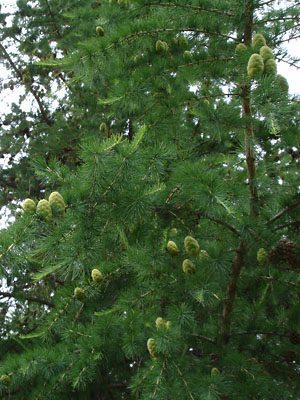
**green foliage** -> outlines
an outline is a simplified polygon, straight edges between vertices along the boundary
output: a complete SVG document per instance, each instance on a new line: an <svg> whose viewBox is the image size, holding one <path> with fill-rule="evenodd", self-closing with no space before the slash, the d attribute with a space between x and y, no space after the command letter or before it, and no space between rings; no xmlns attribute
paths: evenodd
<svg viewBox="0 0 300 400"><path fill-rule="evenodd" d="M284 49L287 37L296 36L298 7L290 0L277 11L271 3L261 5L237 1L210 1L146 2L142 0L89 2L53 0L35 2L19 0L15 11L1 27L0 58L9 71L4 92L22 88L20 100L2 120L0 136L1 153L11 155L0 174L2 205L9 204L15 218L0 234L1 322L0 396L2 400L75 399L229 399L235 400L296 398L299 394L299 272L300 266L299 215L299 99L288 95L286 78L274 74L275 58L294 63ZM23 106L26 98L33 102L28 112ZM275 53L267 47L265 37Z"/></svg>

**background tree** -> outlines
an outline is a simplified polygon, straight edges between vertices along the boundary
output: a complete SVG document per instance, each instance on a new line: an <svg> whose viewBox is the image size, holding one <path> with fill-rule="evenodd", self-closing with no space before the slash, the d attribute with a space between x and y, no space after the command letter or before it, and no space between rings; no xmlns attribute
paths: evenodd
<svg viewBox="0 0 300 400"><path fill-rule="evenodd" d="M299 99L289 97L286 79L276 74L276 62L282 59L293 64L283 48L285 41L299 36L297 8L292 0L279 10L274 9L274 1L170 2L121 1L87 4L49 0L45 2L19 2L13 26L2 30L3 37L23 42L13 56L3 44L0 50L12 72L33 96L39 107L28 116L31 132L20 164L34 166L35 176L27 168L15 198L32 197L23 204L24 213L1 234L1 273L9 288L1 297L14 300L3 305L0 375L2 397L18 399L130 399L270 399L297 398L299 391L299 358L300 330L298 318L299 229L298 149ZM55 107L34 95L43 84L52 95L57 79L67 88ZM29 55L30 62L25 67L21 51ZM14 125L7 133L15 138ZM52 55L44 56L48 45ZM15 162L9 171L20 168ZM27 190L34 182L35 191ZM39 56L34 55L33 42Z"/></svg>

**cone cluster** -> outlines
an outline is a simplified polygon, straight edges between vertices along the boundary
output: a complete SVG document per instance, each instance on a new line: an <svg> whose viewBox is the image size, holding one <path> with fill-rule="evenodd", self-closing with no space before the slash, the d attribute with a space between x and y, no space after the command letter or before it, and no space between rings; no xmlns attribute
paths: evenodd
<svg viewBox="0 0 300 400"><path fill-rule="evenodd" d="M199 244L197 240L191 236L186 236L184 240L184 246L185 250L189 257L194 258L199 255L199 261L202 262L209 259L209 255L206 250L200 250ZM196 271L196 267L193 261L187 258L183 260L182 266L183 272L188 275L194 274ZM167 250L171 256L176 257L179 253L179 249L175 241L170 240L167 244ZM171 236L176 236L178 231L174 227L170 232Z"/></svg>
<svg viewBox="0 0 300 400"><path fill-rule="evenodd" d="M277 73L277 66L271 48L267 46L266 41L263 35L258 32L253 38L251 46L251 49L253 53L248 60L247 70L248 74L251 79L258 79L262 76L272 76L276 77ZM238 62L241 62L247 53L248 50L246 45L243 43L239 43L236 47L235 52L235 56ZM282 85L286 91L287 82L284 82ZM282 81L281 78L278 78L278 87Z"/></svg>
<svg viewBox="0 0 300 400"><path fill-rule="evenodd" d="M185 49L188 47L189 43L188 39L183 35L182 35L178 37L179 38L173 37L168 44L166 41L161 40L157 40L155 43L155 51L158 53L163 54L168 52L169 50L174 51L179 49L185 51L183 51L182 55L184 60L187 62L191 62L193 59L193 54L188 50L184 50ZM144 55L140 54L135 54L137 55L133 56L133 61L136 65L140 63Z"/></svg>
<svg viewBox="0 0 300 400"><path fill-rule="evenodd" d="M162 317L158 317L155 322L157 330L164 328L165 328L169 329L171 326L171 321L165 321Z"/></svg>
<svg viewBox="0 0 300 400"><path fill-rule="evenodd" d="M25 199L22 205L23 213L33 215L35 214L45 221L49 223L52 219L52 215L61 216L65 213L65 204L63 198L59 192L52 192L49 197L49 201L45 199L40 200L37 205L33 200L29 198Z"/></svg>
<svg viewBox="0 0 300 400"><path fill-rule="evenodd" d="M168 50L168 46L166 42L164 41L158 40L156 43L156 51L159 52L167 52Z"/></svg>

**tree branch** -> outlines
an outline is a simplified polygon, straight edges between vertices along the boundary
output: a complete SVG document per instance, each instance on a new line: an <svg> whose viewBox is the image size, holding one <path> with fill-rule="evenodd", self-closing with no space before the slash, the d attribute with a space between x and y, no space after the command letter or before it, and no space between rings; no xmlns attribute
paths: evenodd
<svg viewBox="0 0 300 400"><path fill-rule="evenodd" d="M54 15L52 11L48 0L46 0L47 6L51 17L54 19ZM54 20L54 26L55 24L57 35L58 33L59 38L62 38L62 36L60 32L59 28L56 22Z"/></svg>
<svg viewBox="0 0 300 400"><path fill-rule="evenodd" d="M41 101L37 93L33 88L31 84L29 85L25 85L34 97L38 105L43 118L47 125L50 126L53 124L51 122L48 118L47 114ZM1 50L8 61L12 68L16 73L19 79L22 81L22 71L18 69L18 68L2 44L0 42L0 50Z"/></svg>
<svg viewBox="0 0 300 400"><path fill-rule="evenodd" d="M244 331L233 333L233 335L249 335L253 334L258 335L258 334L269 335L273 336L273 335L285 337L289 337L291 335L289 334L283 334L276 332L278 331L268 332L262 331L256 330L258 331L254 330L256 331Z"/></svg>
<svg viewBox="0 0 300 400"><path fill-rule="evenodd" d="M298 201L285 208L279 212L279 213L274 216L268 221L267 222L266 224L269 224L273 222L279 218L284 214L294 208L300 204L300 200L298 200Z"/></svg>
<svg viewBox="0 0 300 400"><path fill-rule="evenodd" d="M216 340L213 339L202 335L196 334L191 334L191 336L207 341L211 343L216 344Z"/></svg>
<svg viewBox="0 0 300 400"><path fill-rule="evenodd" d="M44 305L48 305L50 307L54 307L56 306L52 303L46 300L38 298L31 296L24 296L24 299L28 301L36 302ZM17 296L12 293L6 292L0 292L0 296L4 297L17 298Z"/></svg>
<svg viewBox="0 0 300 400"><path fill-rule="evenodd" d="M235 15L224 10L212 9L207 9L203 7L200 7L188 5L183 5L171 3L172 2L166 3L162 3L158 2L160 3L146 3L145 6L156 6L163 7L161 6L168 7L173 7L185 9L191 10L190 9L194 10L198 13L199 12L204 11L212 13L215 13L223 15L230 17L232 17Z"/></svg>

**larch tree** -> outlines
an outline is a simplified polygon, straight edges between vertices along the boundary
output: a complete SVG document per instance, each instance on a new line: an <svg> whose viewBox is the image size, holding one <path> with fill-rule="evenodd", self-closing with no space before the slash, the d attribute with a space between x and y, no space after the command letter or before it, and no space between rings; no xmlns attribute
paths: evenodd
<svg viewBox="0 0 300 400"><path fill-rule="evenodd" d="M1 172L2 205L11 200L16 219L0 235L1 278L6 287L1 290L0 394L2 399L74 399L207 400L212 399L247 400L296 399L299 394L300 321L298 317L300 256L299 221L299 97L290 95L287 80L277 73L277 62L286 62L296 67L299 60L288 56L284 43L299 37L299 10L295 1L286 1L278 8L275 1L250 0L202 1L111 0L85 2L77 0L19 1L11 26L5 26L6 15L2 16L1 59L11 72L10 82L3 82L4 91L23 84L26 98L31 96L34 106L28 113L15 103L0 136L2 153L11 155L8 167Z"/></svg>

